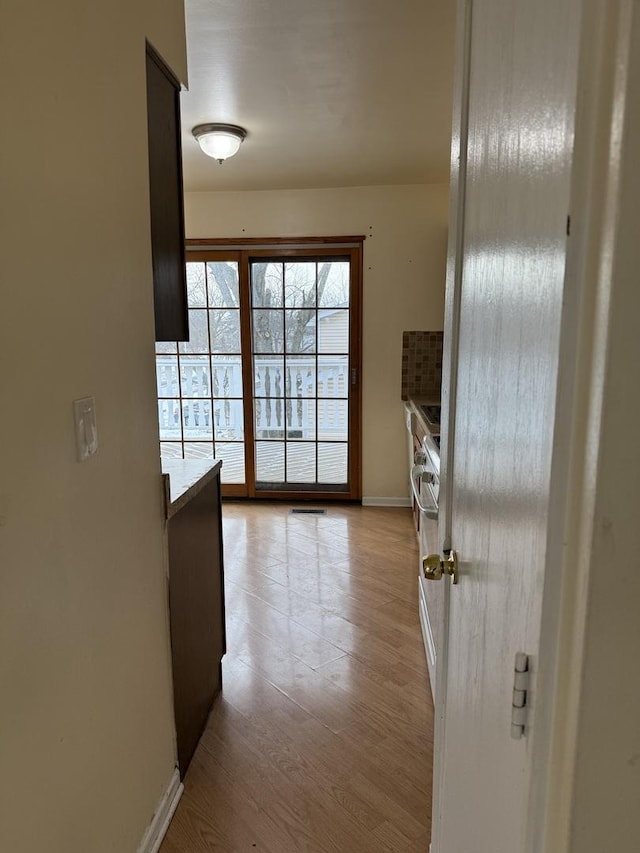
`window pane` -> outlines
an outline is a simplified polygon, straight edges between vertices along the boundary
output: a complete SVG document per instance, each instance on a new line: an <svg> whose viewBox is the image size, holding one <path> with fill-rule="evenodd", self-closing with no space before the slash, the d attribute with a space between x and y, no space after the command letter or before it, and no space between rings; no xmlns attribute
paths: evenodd
<svg viewBox="0 0 640 853"><path fill-rule="evenodd" d="M316 307L316 262L286 262L285 267L285 306L291 308Z"/></svg>
<svg viewBox="0 0 640 853"><path fill-rule="evenodd" d="M285 401L285 410L287 422L287 437L308 440L315 440L316 432L316 400L307 398L295 399L287 398Z"/></svg>
<svg viewBox="0 0 640 853"><path fill-rule="evenodd" d="M315 356L288 356L286 363L286 379L285 388L287 396L297 398L315 396L316 382L316 360Z"/></svg>
<svg viewBox="0 0 640 853"><path fill-rule="evenodd" d="M211 361L213 397L242 397L242 365L240 356L212 356Z"/></svg>
<svg viewBox="0 0 640 853"><path fill-rule="evenodd" d="M316 445L312 442L290 442L286 444L287 461L286 476L287 482L294 483L312 483L316 481Z"/></svg>
<svg viewBox="0 0 640 853"><path fill-rule="evenodd" d="M239 308L239 287L237 262L206 262L209 307L216 307Z"/></svg>
<svg viewBox="0 0 640 853"><path fill-rule="evenodd" d="M219 310L209 310L211 335L211 352L216 353L238 353L241 351L240 342L240 312L236 309L231 310L217 309Z"/></svg>
<svg viewBox="0 0 640 853"><path fill-rule="evenodd" d="M318 345L318 353L349 353L349 310L336 310L324 309L318 311L319 338Z"/></svg>
<svg viewBox="0 0 640 853"><path fill-rule="evenodd" d="M263 263L257 262L251 264L252 298L252 307L257 308L277 308L283 306L283 268L282 263L274 262Z"/></svg>
<svg viewBox="0 0 640 853"><path fill-rule="evenodd" d="M156 342L155 349L156 353L161 354L172 354L177 352L177 346L176 342Z"/></svg>
<svg viewBox="0 0 640 853"><path fill-rule="evenodd" d="M160 452L161 458L168 459L182 459L182 444L180 443L160 442Z"/></svg>
<svg viewBox="0 0 640 853"><path fill-rule="evenodd" d="M254 400L254 407L255 427L256 437L266 439L280 439L284 437L284 416L285 408L284 401L280 398L259 398Z"/></svg>
<svg viewBox="0 0 640 853"><path fill-rule="evenodd" d="M275 310L253 310L253 342L254 352L259 353L279 353L283 352L283 312Z"/></svg>
<svg viewBox="0 0 640 853"><path fill-rule="evenodd" d="M213 408L214 416L213 420L215 437L217 442L221 439L234 440L243 440L244 436L243 405L242 400L217 399L213 401Z"/></svg>
<svg viewBox="0 0 640 853"><path fill-rule="evenodd" d="M347 416L348 408L348 401L336 399L318 399L318 438L321 440L347 440L348 434L348 420Z"/></svg>
<svg viewBox="0 0 640 853"><path fill-rule="evenodd" d="M314 353L316 349L316 311L313 309L285 310L286 320L286 352L291 353Z"/></svg>
<svg viewBox="0 0 640 853"><path fill-rule="evenodd" d="M186 266L187 290L188 307L206 307L206 283L204 263L200 262L188 262Z"/></svg>
<svg viewBox="0 0 640 853"><path fill-rule="evenodd" d="M245 483L244 443L226 443L216 442L215 449L215 458L224 460L221 471L221 483Z"/></svg>
<svg viewBox="0 0 640 853"><path fill-rule="evenodd" d="M160 440L176 440L180 441L182 439L180 409L180 401L177 399L163 399L158 401L158 409L160 436Z"/></svg>
<svg viewBox="0 0 640 853"><path fill-rule="evenodd" d="M200 442L185 442L184 447L184 459L213 459L213 443L204 441Z"/></svg>
<svg viewBox="0 0 640 853"><path fill-rule="evenodd" d="M321 307L347 307L349 303L349 261L335 261L330 263L320 265L318 287L319 296L317 301Z"/></svg>
<svg viewBox="0 0 640 853"><path fill-rule="evenodd" d="M198 439L211 440L213 436L211 410L211 400L196 400L183 400L182 406L183 424L183 437L185 441Z"/></svg>
<svg viewBox="0 0 640 853"><path fill-rule="evenodd" d="M156 356L156 363L157 393L158 398L169 397L177 397L180 393L178 377L178 361L177 357L167 356Z"/></svg>
<svg viewBox="0 0 640 853"><path fill-rule="evenodd" d="M328 443L326 444L318 443L318 482L325 483L343 484L348 482L348 445L345 443Z"/></svg>
<svg viewBox="0 0 640 853"><path fill-rule="evenodd" d="M280 483L284 482L284 443L280 442L263 442L257 441L256 446L256 480L259 482L268 482Z"/></svg>
<svg viewBox="0 0 640 853"><path fill-rule="evenodd" d="M179 342L179 351L182 353L207 353L209 345L206 310L196 309L189 309L189 324L190 340L187 342Z"/></svg>
<svg viewBox="0 0 640 853"><path fill-rule="evenodd" d="M347 398L349 390L349 373L348 356L334 355L336 356L318 356L318 396L323 397L332 397Z"/></svg>
<svg viewBox="0 0 640 853"><path fill-rule="evenodd" d="M209 357L203 356L180 356L181 378L182 396L187 398L196 397L211 397L211 379L210 374Z"/></svg>
<svg viewBox="0 0 640 853"><path fill-rule="evenodd" d="M254 397L280 397L284 395L285 388L284 377L284 358L276 356L261 356L254 359Z"/></svg>

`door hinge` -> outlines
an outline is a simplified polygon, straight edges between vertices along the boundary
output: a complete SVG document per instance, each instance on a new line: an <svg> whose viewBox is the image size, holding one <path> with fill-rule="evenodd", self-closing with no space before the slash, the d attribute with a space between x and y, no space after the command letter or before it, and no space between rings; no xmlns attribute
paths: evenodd
<svg viewBox="0 0 640 853"><path fill-rule="evenodd" d="M352 368L351 373L351 385L354 386L357 384L357 372L356 368Z"/></svg>
<svg viewBox="0 0 640 853"><path fill-rule="evenodd" d="M514 739L520 739L525 735L526 727L527 703L527 697L529 689L529 681L530 677L529 664L529 656L523 653L517 653L515 657L514 674L514 681L512 697L511 726L511 737Z"/></svg>

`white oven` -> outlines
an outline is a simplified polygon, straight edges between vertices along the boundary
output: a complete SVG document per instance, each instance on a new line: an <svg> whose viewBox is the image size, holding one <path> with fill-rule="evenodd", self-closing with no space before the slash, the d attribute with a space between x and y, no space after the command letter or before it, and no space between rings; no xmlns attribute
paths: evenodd
<svg viewBox="0 0 640 853"><path fill-rule="evenodd" d="M432 692L435 700L438 651L442 642L441 635L444 613L443 584L426 580L422 570L422 558L428 554L438 552L438 509L440 462L439 451L431 436L427 434L423 441L421 450L416 452L410 478L411 491L419 510L419 527L418 534L419 542L418 601L420 618Z"/></svg>

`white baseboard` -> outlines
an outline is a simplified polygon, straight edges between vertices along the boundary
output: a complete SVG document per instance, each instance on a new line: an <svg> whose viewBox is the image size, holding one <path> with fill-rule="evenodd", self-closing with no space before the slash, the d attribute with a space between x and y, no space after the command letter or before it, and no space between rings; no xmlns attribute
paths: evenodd
<svg viewBox="0 0 640 853"><path fill-rule="evenodd" d="M362 497L362 506L396 507L411 507L411 502L409 497Z"/></svg>
<svg viewBox="0 0 640 853"><path fill-rule="evenodd" d="M159 802L151 822L139 846L137 853L157 853L167 831L175 810L182 795L184 787L180 780L179 772L176 767L172 775L167 788Z"/></svg>

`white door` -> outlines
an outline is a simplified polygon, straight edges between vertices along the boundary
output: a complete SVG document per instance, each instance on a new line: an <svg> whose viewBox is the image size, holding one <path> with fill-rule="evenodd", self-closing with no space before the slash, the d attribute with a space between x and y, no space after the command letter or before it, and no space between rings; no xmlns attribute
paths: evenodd
<svg viewBox="0 0 640 853"><path fill-rule="evenodd" d="M458 290L448 281L448 345L457 348L447 359L457 381L445 428L450 442L446 476L445 540L456 550L460 561L460 583L450 589L446 688L440 697L443 722L437 728L433 853L520 853L524 848L532 759L530 734L517 741L510 737L514 661L517 651L530 655L534 678L540 631L561 305L563 294L575 100L579 1L475 0L468 22L468 126L465 174L454 175L453 189L465 199L453 229L459 249L450 270L458 269ZM459 130L465 132L464 105Z"/></svg>

